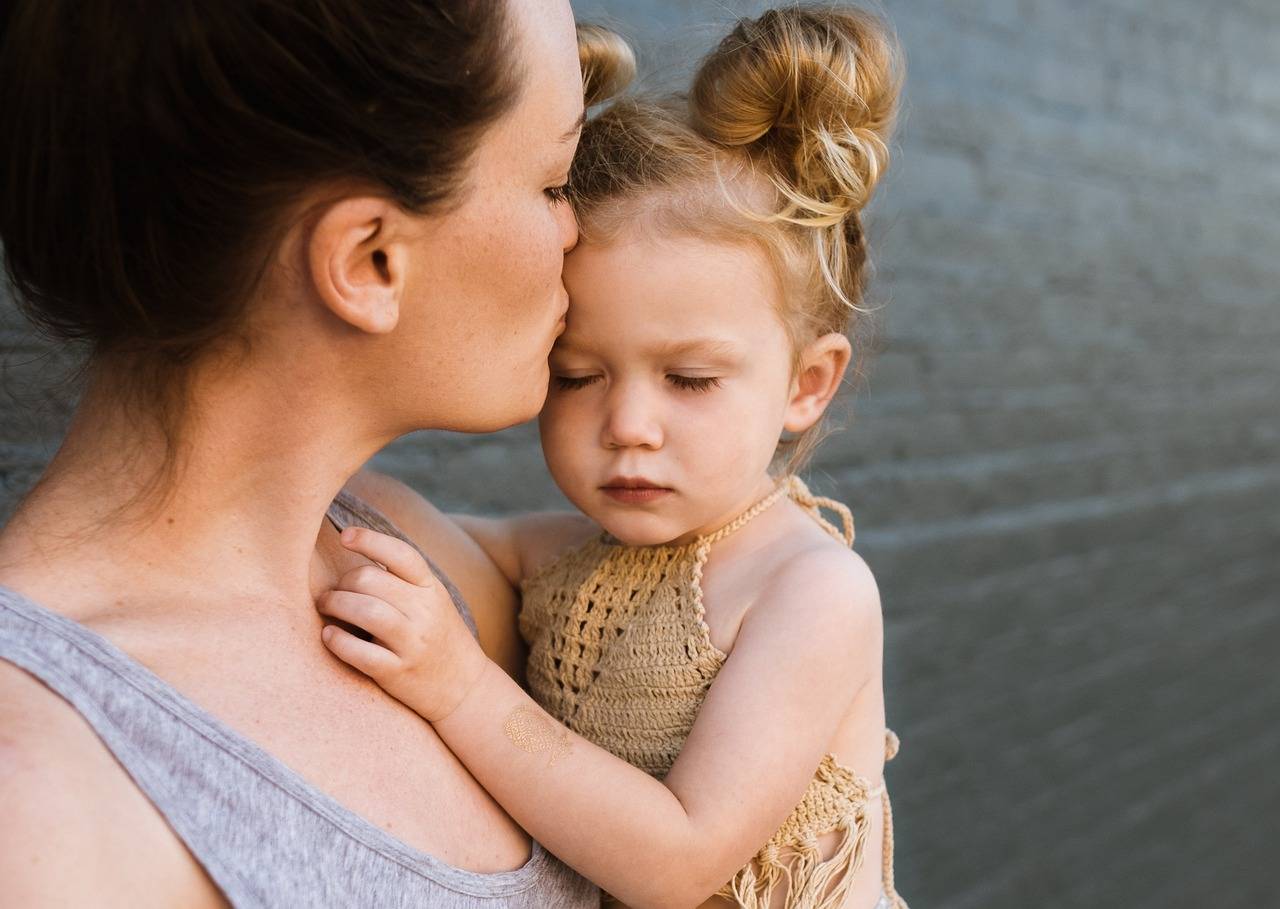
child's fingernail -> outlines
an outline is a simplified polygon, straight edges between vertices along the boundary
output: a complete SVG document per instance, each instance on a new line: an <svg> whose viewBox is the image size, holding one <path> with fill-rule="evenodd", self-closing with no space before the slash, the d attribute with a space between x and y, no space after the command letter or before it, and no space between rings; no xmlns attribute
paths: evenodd
<svg viewBox="0 0 1280 909"><path fill-rule="evenodd" d="M349 543L353 541L356 534L354 529L350 527L343 529L340 535L342 542Z"/></svg>
<svg viewBox="0 0 1280 909"><path fill-rule="evenodd" d="M322 630L322 640L327 643L331 638L334 632L333 626L325 625Z"/></svg>

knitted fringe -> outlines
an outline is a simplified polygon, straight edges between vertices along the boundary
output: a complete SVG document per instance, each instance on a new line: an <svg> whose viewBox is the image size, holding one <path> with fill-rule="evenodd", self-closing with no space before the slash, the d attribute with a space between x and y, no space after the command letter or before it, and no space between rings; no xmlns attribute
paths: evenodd
<svg viewBox="0 0 1280 909"><path fill-rule="evenodd" d="M768 909L777 886L784 881L788 888L783 909L839 909L849 892L855 875L863 862L869 822L865 811L858 811L852 827L846 819L836 829L842 833L836 852L824 861L816 837L801 845L789 847L787 860L771 844L742 869L717 894L732 899L743 909Z"/></svg>

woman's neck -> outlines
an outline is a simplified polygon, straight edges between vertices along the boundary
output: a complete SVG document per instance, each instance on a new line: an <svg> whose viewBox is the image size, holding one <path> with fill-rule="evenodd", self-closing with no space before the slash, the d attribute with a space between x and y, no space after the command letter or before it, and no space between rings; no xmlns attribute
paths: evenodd
<svg viewBox="0 0 1280 909"><path fill-rule="evenodd" d="M228 603L251 597L260 602L295 602L315 595L330 566L317 562L317 541L328 505L347 479L388 440L369 433L329 389L312 388L261 372L239 371L230 376L196 378L193 397L201 406L189 414L175 443L176 467L167 496L140 495L164 463L167 444L162 433L121 406L117 390L104 378L93 377L63 442L39 483L0 534L0 582L17 586L36 583L74 601L77 589L89 602L107 592L124 603L135 590L139 600Z"/></svg>

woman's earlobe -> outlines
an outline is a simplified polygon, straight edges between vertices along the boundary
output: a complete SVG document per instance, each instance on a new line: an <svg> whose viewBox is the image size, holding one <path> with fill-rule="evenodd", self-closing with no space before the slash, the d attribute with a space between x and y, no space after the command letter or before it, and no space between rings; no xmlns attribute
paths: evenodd
<svg viewBox="0 0 1280 909"><path fill-rule="evenodd" d="M333 315L355 328L375 335L390 332L398 323L404 280L405 251L390 224L398 214L386 200L373 197L350 197L330 205L317 219L309 238L308 258L311 282L320 301Z"/></svg>
<svg viewBox="0 0 1280 909"><path fill-rule="evenodd" d="M842 333L830 333L811 342L802 352L784 422L784 429L790 432L803 432L817 423L838 391L850 362L852 353L850 342Z"/></svg>

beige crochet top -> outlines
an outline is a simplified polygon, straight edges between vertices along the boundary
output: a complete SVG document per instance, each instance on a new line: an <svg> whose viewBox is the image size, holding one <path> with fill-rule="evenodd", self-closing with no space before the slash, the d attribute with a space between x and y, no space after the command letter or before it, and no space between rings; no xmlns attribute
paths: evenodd
<svg viewBox="0 0 1280 909"><path fill-rule="evenodd" d="M772 493L725 527L685 545L625 546L603 534L566 553L523 582L519 629L530 649L526 671L532 696L548 711L580 735L660 779L666 775L682 747L707 692L727 656L711 643L702 602L701 577L711 546L788 494L833 535L852 545L854 532L852 516L844 504L813 496L799 478L790 475ZM891 805L882 779L877 784L855 774L829 753L824 756L799 805L754 858L717 892L744 907L768 907L775 887L789 880L786 909L840 906L863 859L870 802L882 798L884 823L882 882L886 904L905 909L893 886ZM823 861L816 838L835 829L842 833L836 854ZM843 532L822 517L820 505L841 515ZM897 736L886 728L886 761L897 753Z"/></svg>

